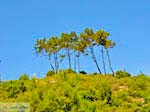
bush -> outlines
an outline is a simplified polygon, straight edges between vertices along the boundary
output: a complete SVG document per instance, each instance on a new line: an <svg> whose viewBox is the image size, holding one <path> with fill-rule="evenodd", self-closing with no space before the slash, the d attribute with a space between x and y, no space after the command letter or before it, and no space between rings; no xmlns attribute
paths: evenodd
<svg viewBox="0 0 150 112"><path fill-rule="evenodd" d="M18 80L6 81L0 84L0 101L5 102L28 102L31 104L31 108L30 108L32 112L89 112L140 112L138 111L149 112L150 110L150 94L149 96L150 88L150 77L144 75L140 75L132 77L119 78L113 77L110 75L87 75L81 74L77 75L68 70L64 70L59 73L50 77L44 78L39 79L35 77L30 80ZM122 77L122 70L121 73L119 71Z"/></svg>
<svg viewBox="0 0 150 112"><path fill-rule="evenodd" d="M132 89L140 91L138 90L146 90L149 85L148 86L149 81L147 77L143 74L139 74L138 77L137 75L135 79L134 77L134 81L131 86L132 88Z"/></svg>
<svg viewBox="0 0 150 112"><path fill-rule="evenodd" d="M98 75L98 73L96 72L94 72L93 75Z"/></svg>
<svg viewBox="0 0 150 112"><path fill-rule="evenodd" d="M24 83L24 81L17 81L15 80L13 81L14 80L6 82L2 85L6 87L2 88L8 92L8 98L16 98L18 94L24 93L27 89Z"/></svg>
<svg viewBox="0 0 150 112"><path fill-rule="evenodd" d="M71 69L67 69L65 70L60 70L59 73L63 72L64 73L74 73L75 74L77 72Z"/></svg>
<svg viewBox="0 0 150 112"><path fill-rule="evenodd" d="M20 80L30 80L29 76L26 74L24 74L20 76L19 79Z"/></svg>
<svg viewBox="0 0 150 112"><path fill-rule="evenodd" d="M83 74L87 74L85 71L81 71L78 73Z"/></svg>
<svg viewBox="0 0 150 112"><path fill-rule="evenodd" d="M124 70L118 70L116 73L116 77L119 78L130 77L132 75L130 74Z"/></svg>
<svg viewBox="0 0 150 112"><path fill-rule="evenodd" d="M55 72L51 70L47 72L46 76L52 76L56 73Z"/></svg>

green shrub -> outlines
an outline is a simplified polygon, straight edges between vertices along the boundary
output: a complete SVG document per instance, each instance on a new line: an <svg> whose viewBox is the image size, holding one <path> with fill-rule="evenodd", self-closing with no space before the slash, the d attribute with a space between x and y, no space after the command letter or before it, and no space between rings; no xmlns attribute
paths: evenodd
<svg viewBox="0 0 150 112"><path fill-rule="evenodd" d="M81 71L78 73L83 74L87 74L85 71Z"/></svg>
<svg viewBox="0 0 150 112"><path fill-rule="evenodd" d="M124 70L118 70L116 73L116 77L119 78L130 77L132 75L130 74Z"/></svg>
<svg viewBox="0 0 150 112"><path fill-rule="evenodd" d="M132 77L119 78L113 77L110 75L86 75L82 74L78 75L73 72L69 70L64 70L59 73L50 77L39 79L41 78L32 78L32 80L18 80L6 81L0 84L0 101L5 102L29 102L31 105L31 111L34 112L91 112L143 112L150 112L150 94L149 96L150 90L150 78L144 75L140 75ZM120 76L122 77L122 71Z"/></svg>
<svg viewBox="0 0 150 112"><path fill-rule="evenodd" d="M26 74L24 74L20 76L19 79L20 80L30 80L29 76Z"/></svg>
<svg viewBox="0 0 150 112"><path fill-rule="evenodd" d="M56 73L55 72L51 70L47 72L46 76L52 76Z"/></svg>
<svg viewBox="0 0 150 112"><path fill-rule="evenodd" d="M93 75L98 75L98 73L96 72L94 72Z"/></svg>
<svg viewBox="0 0 150 112"><path fill-rule="evenodd" d="M149 79L143 74L139 74L138 76L134 76L137 78L134 78L134 81L131 86L132 88L132 89L140 91L138 90L146 90L147 88L148 86L149 88L148 82L149 84Z"/></svg>
<svg viewBox="0 0 150 112"><path fill-rule="evenodd" d="M60 70L59 73L71 73L76 74L76 71L75 71L71 69L68 69L64 70Z"/></svg>
<svg viewBox="0 0 150 112"><path fill-rule="evenodd" d="M16 98L18 94L20 94L24 93L27 89L23 81L9 81L2 84L6 87L2 88L8 92L8 98Z"/></svg>

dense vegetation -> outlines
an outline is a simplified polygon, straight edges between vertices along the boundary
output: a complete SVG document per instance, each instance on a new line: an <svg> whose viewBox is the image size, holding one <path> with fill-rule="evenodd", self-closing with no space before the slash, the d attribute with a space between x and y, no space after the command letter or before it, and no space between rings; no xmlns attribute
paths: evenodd
<svg viewBox="0 0 150 112"><path fill-rule="evenodd" d="M125 71L119 70L116 72L113 71L109 54L109 48L113 48L116 44L112 40L108 39L109 33L103 30L99 30L94 33L93 29L86 28L83 32L78 35L74 32L68 33L62 33L60 37L54 36L47 39L45 38L37 40L35 46L36 53L39 55L48 56L50 64L50 71L47 72L46 77L42 78L38 78L35 76L31 78L26 74L21 75L18 80L2 81L0 76L0 102L30 102L31 106L31 112L94 112L150 112L150 77L143 74L141 74L134 76ZM99 73L88 74L84 71L80 71L80 57L81 55L90 57L95 64L97 68ZM64 70L59 66L65 59L68 64L68 69ZM98 57L101 58L101 63L103 63L103 70L98 61L94 50L95 48L99 54L102 54ZM109 65L109 69L111 70L111 74L107 73L108 67L105 65ZM106 56L107 58L108 64L106 64ZM74 67L73 69L72 62L73 61Z"/></svg>
<svg viewBox="0 0 150 112"><path fill-rule="evenodd" d="M143 75L145 74L140 74L136 76L130 76L130 74L124 71L118 71L115 76L109 75L101 75L96 73L87 75L85 74L77 74L71 70L64 70L66 71L61 71L57 74L50 74L53 72L48 72L48 76L41 79L34 77L30 79L26 74L22 75L18 80L12 80L5 82L0 83L0 101L7 102L30 102L31 106L31 112L70 112L68 111L75 112L150 112L150 77Z"/></svg>

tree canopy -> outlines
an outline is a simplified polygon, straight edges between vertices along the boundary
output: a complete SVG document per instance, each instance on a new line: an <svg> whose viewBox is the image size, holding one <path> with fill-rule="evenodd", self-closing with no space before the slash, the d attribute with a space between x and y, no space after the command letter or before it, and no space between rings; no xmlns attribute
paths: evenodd
<svg viewBox="0 0 150 112"><path fill-rule="evenodd" d="M101 58L102 57L101 61L103 62L103 67L105 75L106 73L106 67L104 59L105 53L106 50L106 55L108 59L109 66L111 70L113 75L114 75L114 73L111 64L109 53L109 48L112 48L117 44L108 38L110 34L106 31L102 30L98 30L94 32L95 31L91 28L85 28L84 31L77 35L77 33L75 32L65 33L61 33L60 37L54 36L51 37L46 39L47 38L39 39L37 40L35 46L36 53L39 54L47 55L49 58L51 69L56 73L60 70L59 66L63 60L67 57L68 63L68 68L71 69L72 69L72 60L74 59L74 70L76 71L77 62L76 57L78 58L78 70L80 73L80 55L83 54L86 56L91 57L91 58L95 64L100 74L102 74L102 69L99 65L100 62L96 61L98 60L95 53L95 48L98 47L102 48L101 52L102 54ZM74 53L74 58L72 56ZM105 51L104 50L105 48Z"/></svg>

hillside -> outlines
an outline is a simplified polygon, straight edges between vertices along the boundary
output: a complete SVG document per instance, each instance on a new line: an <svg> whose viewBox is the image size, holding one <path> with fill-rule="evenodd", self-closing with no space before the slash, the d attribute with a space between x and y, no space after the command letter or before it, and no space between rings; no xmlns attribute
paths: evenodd
<svg viewBox="0 0 150 112"><path fill-rule="evenodd" d="M0 102L30 102L31 108L31 112L88 112L146 112L150 111L150 77L146 76L142 74L134 76L123 75L127 73L123 71L116 76L109 75L91 74L88 75L84 74L77 74L66 70L54 75L50 75L46 77L41 79L34 77L31 79L28 78L27 75L23 75L17 80L12 80L5 82L0 83Z"/></svg>

